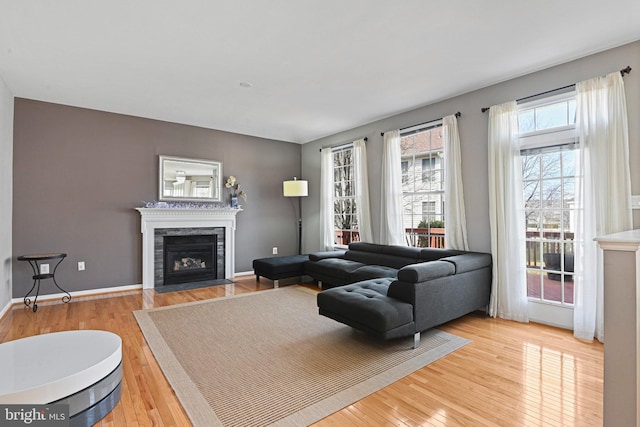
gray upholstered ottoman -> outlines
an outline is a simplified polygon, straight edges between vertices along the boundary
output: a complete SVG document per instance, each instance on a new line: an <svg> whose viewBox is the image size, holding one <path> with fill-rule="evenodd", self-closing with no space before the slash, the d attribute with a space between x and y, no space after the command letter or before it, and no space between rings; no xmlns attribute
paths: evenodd
<svg viewBox="0 0 640 427"><path fill-rule="evenodd" d="M253 266L254 272L258 281L260 280L260 277L265 277L274 281L274 286L276 289L279 285L279 279L301 276L305 275L304 266L305 262L309 260L308 255L304 255L297 255L277 257L257 259L253 260Z"/></svg>

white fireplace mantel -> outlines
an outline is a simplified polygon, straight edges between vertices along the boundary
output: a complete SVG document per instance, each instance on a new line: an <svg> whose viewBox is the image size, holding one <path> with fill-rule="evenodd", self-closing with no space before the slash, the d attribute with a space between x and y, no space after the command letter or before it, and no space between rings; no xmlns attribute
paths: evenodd
<svg viewBox="0 0 640 427"><path fill-rule="evenodd" d="M141 231L143 238L142 251L143 275L142 273L143 288L154 288L154 238L156 229L179 228L224 227L225 231L225 278L229 279L233 278L235 270L235 244L236 214L243 210L232 208L199 209L165 208L135 208L141 214Z"/></svg>

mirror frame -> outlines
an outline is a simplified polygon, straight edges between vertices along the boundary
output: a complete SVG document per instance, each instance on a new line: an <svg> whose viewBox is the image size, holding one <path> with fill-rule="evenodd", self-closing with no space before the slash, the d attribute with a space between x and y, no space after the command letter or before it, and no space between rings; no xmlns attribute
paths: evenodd
<svg viewBox="0 0 640 427"><path fill-rule="evenodd" d="M187 158L163 155L159 155L159 169L158 192L158 200L163 201L183 201L206 202L222 202L222 162L202 159ZM168 196L164 195L164 186L166 175L168 169L167 162L177 162L191 164L198 168L207 167L211 167L212 176L217 177L217 182L213 183L212 189L215 193L210 197L195 197L173 196Z"/></svg>

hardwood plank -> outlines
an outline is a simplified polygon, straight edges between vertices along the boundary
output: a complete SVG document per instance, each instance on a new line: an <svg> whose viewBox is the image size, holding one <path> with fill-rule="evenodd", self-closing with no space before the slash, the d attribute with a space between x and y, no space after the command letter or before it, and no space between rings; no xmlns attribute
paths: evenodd
<svg viewBox="0 0 640 427"><path fill-rule="evenodd" d="M602 424L603 373L603 345L597 342L588 343L575 339L569 331L533 323L525 324L470 315L443 325L438 329L472 340L470 344L375 393L317 422L314 426L498 426L563 426L572 425L589 426ZM57 301L40 301L37 313L17 304L0 319L0 342L51 332L76 329L99 329L111 331L123 338L123 376L121 401L97 426L189 426L190 422L153 356L133 316L135 310L151 308L259 291L272 288L272 282L266 279L258 283L253 275L235 279L235 284L159 295L152 290L140 290L74 298L68 305ZM314 285L304 284L310 289L319 291Z"/></svg>

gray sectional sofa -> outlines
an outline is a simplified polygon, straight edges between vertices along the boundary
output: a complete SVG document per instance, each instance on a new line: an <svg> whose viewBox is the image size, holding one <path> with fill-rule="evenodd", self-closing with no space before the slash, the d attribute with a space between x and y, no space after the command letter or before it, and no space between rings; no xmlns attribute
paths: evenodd
<svg viewBox="0 0 640 427"><path fill-rule="evenodd" d="M408 265L423 262L436 260L448 256L463 254L465 252L456 250L410 247L374 244L363 242L354 242L349 245L348 250L344 251L316 252L309 255L309 261L305 262L304 269L306 274L318 281L320 286L325 289L375 278L396 278L399 269Z"/></svg>
<svg viewBox="0 0 640 427"><path fill-rule="evenodd" d="M385 339L414 336L414 347L418 345L421 332L477 310L486 310L490 300L492 273L492 259L491 254L440 249L426 249L381 245L359 242L350 244L348 251L312 254L305 264L306 273L329 288L320 292L316 298L320 314L360 330Z"/></svg>

